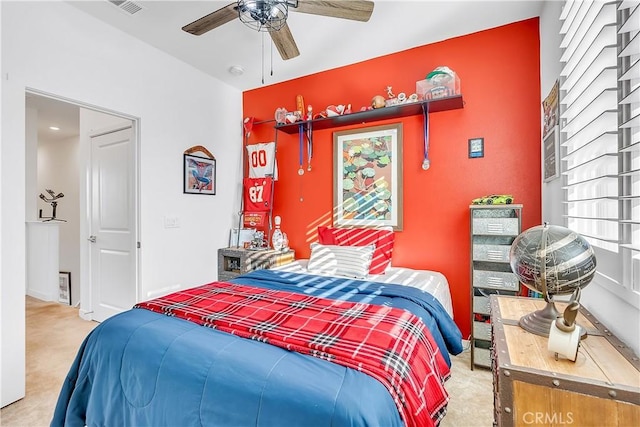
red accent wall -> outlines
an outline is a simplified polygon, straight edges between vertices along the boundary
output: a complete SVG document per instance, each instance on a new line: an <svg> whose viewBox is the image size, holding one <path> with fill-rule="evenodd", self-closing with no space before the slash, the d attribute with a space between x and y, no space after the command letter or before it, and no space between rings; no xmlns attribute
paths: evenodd
<svg viewBox="0 0 640 427"><path fill-rule="evenodd" d="M398 122L403 122L403 230L397 232L392 264L411 268L437 270L446 275L451 288L455 319L466 338L470 332L470 264L469 205L472 199L489 194L514 194L515 202L523 204L523 230L541 223L541 167L539 27L538 17L416 48L249 91L243 93L244 117L254 117L256 121L273 119L276 107L296 110L296 95L302 94L306 105L311 104L317 113L331 104L352 104L353 112L368 104L375 94L386 96L386 86L391 85L394 93L404 92L408 95L415 91L415 83L436 67L445 65L457 72L461 80L461 90L465 104L463 109L430 114L430 170L421 170L423 154L423 120L422 115L317 131L313 135L312 171L306 171L306 150L304 156L305 175L298 175L299 163L298 136L277 132L277 151L279 178L275 186L274 215L282 215L282 225L298 258L309 257L309 243L317 240L316 226L330 223L333 203L333 131ZM249 143L272 141L276 138L273 123L254 126ZM476 137L484 137L485 153L483 158L469 159L467 140Z"/></svg>

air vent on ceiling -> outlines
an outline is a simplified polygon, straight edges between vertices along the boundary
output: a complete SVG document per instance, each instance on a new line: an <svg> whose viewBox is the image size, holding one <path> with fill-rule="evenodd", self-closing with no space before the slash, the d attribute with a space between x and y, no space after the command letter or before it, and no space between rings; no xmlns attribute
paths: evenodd
<svg viewBox="0 0 640 427"><path fill-rule="evenodd" d="M107 0L119 9L131 15L132 15L142 10L142 7L138 4L132 1L124 0Z"/></svg>

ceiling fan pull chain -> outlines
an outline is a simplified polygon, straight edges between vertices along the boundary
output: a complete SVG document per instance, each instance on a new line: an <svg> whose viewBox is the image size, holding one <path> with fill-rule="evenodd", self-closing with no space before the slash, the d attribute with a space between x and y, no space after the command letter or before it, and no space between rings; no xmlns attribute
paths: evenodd
<svg viewBox="0 0 640 427"><path fill-rule="evenodd" d="M274 43L273 45L273 40L274 39L270 38L271 41L270 46L271 46L270 53L270 58L271 66L270 75L273 76L273 49Z"/></svg>
<svg viewBox="0 0 640 427"><path fill-rule="evenodd" d="M262 57L262 83L264 86L264 31L261 36L262 38L261 59Z"/></svg>

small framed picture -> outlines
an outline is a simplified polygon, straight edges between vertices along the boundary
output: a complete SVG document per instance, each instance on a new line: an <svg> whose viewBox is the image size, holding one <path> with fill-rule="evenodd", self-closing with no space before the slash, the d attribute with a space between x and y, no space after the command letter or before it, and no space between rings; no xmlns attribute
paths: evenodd
<svg viewBox="0 0 640 427"><path fill-rule="evenodd" d="M59 272L59 285L58 302L66 304L71 305L71 272Z"/></svg>
<svg viewBox="0 0 640 427"><path fill-rule="evenodd" d="M216 195L216 162L215 158L209 158L196 156L189 154L184 154L184 186L183 193L195 194Z"/></svg>
<svg viewBox="0 0 640 427"><path fill-rule="evenodd" d="M484 157L484 138L473 138L468 140L468 158L479 158Z"/></svg>

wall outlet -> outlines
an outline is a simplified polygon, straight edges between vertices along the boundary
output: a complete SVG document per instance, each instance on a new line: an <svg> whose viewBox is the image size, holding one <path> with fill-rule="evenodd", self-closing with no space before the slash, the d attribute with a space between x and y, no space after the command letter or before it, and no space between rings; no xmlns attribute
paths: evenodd
<svg viewBox="0 0 640 427"><path fill-rule="evenodd" d="M164 219L164 228L179 228L180 226L180 222L178 217L174 216L165 216Z"/></svg>

